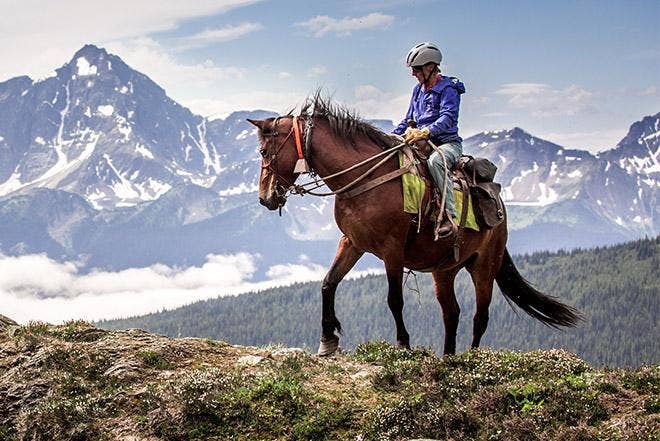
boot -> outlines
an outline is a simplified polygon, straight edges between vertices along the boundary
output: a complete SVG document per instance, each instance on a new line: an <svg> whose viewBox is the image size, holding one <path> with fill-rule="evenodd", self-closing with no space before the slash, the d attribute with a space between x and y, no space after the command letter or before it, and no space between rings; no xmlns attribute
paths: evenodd
<svg viewBox="0 0 660 441"><path fill-rule="evenodd" d="M456 233L458 229L456 225L453 220L452 216L447 212L442 221L437 227L436 225L435 234L435 240L448 237Z"/></svg>

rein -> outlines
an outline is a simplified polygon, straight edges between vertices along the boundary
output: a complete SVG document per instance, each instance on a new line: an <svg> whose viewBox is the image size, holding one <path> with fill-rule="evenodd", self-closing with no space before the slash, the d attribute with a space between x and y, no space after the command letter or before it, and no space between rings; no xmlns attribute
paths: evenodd
<svg viewBox="0 0 660 441"><path fill-rule="evenodd" d="M368 158L340 171L324 177L319 176L307 164L306 157L311 145L311 131L313 127L311 117L306 118L304 134L305 142L305 150L302 149L301 132L299 125L299 117L293 117L292 128L266 164L261 166L274 174L278 180L282 181L289 186L284 192L302 195L308 194L321 197L336 195L345 198L350 198L404 174L409 171L409 168L400 168L383 176L374 179L357 188L353 188L363 181L372 173L397 154L406 143L401 143ZM270 164L275 161L277 155L292 135L294 136L298 158L294 172L295 174L309 173L312 177L312 181L301 184L290 183L279 174ZM326 192L317 192L313 191L325 185L325 181L341 176L360 167L370 163L383 156L383 158L355 179L337 190ZM274 121L273 126L276 130L278 119ZM275 130L271 136L276 136L280 134Z"/></svg>

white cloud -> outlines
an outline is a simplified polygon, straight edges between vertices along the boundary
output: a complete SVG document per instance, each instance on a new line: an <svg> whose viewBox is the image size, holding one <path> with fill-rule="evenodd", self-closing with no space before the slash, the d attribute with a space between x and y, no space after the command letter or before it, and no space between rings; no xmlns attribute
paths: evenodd
<svg viewBox="0 0 660 441"><path fill-rule="evenodd" d="M581 149L587 150L593 153L613 148L626 134L629 129L625 126L620 127L607 130L586 131L578 132L540 132L537 136L565 147Z"/></svg>
<svg viewBox="0 0 660 441"><path fill-rule="evenodd" d="M539 83L511 83L503 85L494 93L504 95L521 95L538 94L546 91L550 89L550 85Z"/></svg>
<svg viewBox="0 0 660 441"><path fill-rule="evenodd" d="M36 79L47 76L85 44L92 43L99 45L109 41L130 39L176 28L184 21L205 16L221 14L233 9L255 3L259 0L198 0L182 7L181 2L174 0L116 0L110 3L91 2L86 0L64 0L53 2L44 2L40 0L27 0L19 2L3 0L0 5L4 13L0 15L0 59L4 60L0 67L0 80L19 75L29 75Z"/></svg>
<svg viewBox="0 0 660 441"><path fill-rule="evenodd" d="M639 96L654 96L658 95L658 88L655 86L650 86L638 93Z"/></svg>
<svg viewBox="0 0 660 441"><path fill-rule="evenodd" d="M123 317L177 307L199 300L227 295L231 295L299 282L322 280L327 268L310 262L275 265L266 271L266 281L254 281L253 276L258 268L258 256L242 253L232 255L208 255L205 263L199 267L179 268L159 264L143 268L134 268L116 272L98 271L80 275L74 263L58 263L43 255L32 255L16 257L0 256L0 313L21 322L40 320L58 323L66 320L79 318L93 320L104 318ZM42 276L35 279L34 274Z"/></svg>
<svg viewBox="0 0 660 441"><path fill-rule="evenodd" d="M410 99L410 94L397 94L390 92L385 92L372 85L361 85L356 87L354 93L355 99L351 106L357 108L364 117L374 119L390 119L396 124L402 120L408 107Z"/></svg>
<svg viewBox="0 0 660 441"><path fill-rule="evenodd" d="M594 94L579 86L573 85L563 89L553 89L550 85L537 83L512 83L503 85L494 93L508 97L508 103L514 108L527 110L533 117L572 116L593 109L593 102Z"/></svg>
<svg viewBox="0 0 660 441"><path fill-rule="evenodd" d="M308 70L308 74L307 75L312 78L321 76L326 74L327 72L327 67L323 65L316 65L318 66L314 66Z"/></svg>
<svg viewBox="0 0 660 441"><path fill-rule="evenodd" d="M278 77L281 79L288 79L292 78L292 74L288 72L283 71L278 74Z"/></svg>
<svg viewBox="0 0 660 441"><path fill-rule="evenodd" d="M257 90L244 92L237 92L233 93L228 90L221 99L190 99L182 100L181 103L189 108L195 113L208 117L212 119L219 118L224 118L234 111L241 110L266 110L273 111L277 113L283 113L288 111L295 106L303 102L307 95L301 92L279 92L261 91Z"/></svg>
<svg viewBox="0 0 660 441"><path fill-rule="evenodd" d="M194 48L203 47L240 38L251 33L263 29L263 25L259 23L246 22L238 25L225 27L217 29L209 29L193 35L174 39L175 49L180 51Z"/></svg>
<svg viewBox="0 0 660 441"><path fill-rule="evenodd" d="M316 16L306 21L297 23L294 25L305 28L311 31L313 36L318 38L330 33L334 33L339 36L350 36L352 32L360 30L377 28L381 29L389 26L394 20L393 16L380 13L373 13L360 17L347 17L338 19L323 15Z"/></svg>

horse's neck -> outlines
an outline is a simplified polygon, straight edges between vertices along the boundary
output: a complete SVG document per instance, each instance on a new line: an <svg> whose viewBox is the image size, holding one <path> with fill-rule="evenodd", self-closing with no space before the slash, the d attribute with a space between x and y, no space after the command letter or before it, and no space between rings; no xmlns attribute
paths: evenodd
<svg viewBox="0 0 660 441"><path fill-rule="evenodd" d="M365 139L359 139L352 143L346 139L338 137L325 125L315 126L312 141L312 153L310 157L310 164L320 177L331 176L382 152L380 148L372 142ZM326 184L332 190L340 188L354 180L378 162L379 158L340 176L327 180ZM386 165L378 168L385 169Z"/></svg>

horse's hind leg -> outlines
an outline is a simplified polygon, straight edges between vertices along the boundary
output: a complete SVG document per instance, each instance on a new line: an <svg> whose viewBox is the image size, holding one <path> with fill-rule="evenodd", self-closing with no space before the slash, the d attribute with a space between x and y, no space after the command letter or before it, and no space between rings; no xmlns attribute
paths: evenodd
<svg viewBox="0 0 660 441"><path fill-rule="evenodd" d="M487 253L478 256L471 264L466 267L471 276L475 288L476 302L476 311L473 320L473 338L471 346L473 348L479 347L482 337L486 331L489 319L489 308L492 297L493 284L496 273L499 268L499 264L495 266L492 261L492 253Z"/></svg>
<svg viewBox="0 0 660 441"><path fill-rule="evenodd" d="M341 332L341 325L335 314L335 295L337 287L340 282L351 269L363 254L363 252L357 250L346 236L340 238L338 249L332 265L323 281L322 288L322 331L319 348L317 354L321 356L329 355L335 352L338 347L339 338L334 331Z"/></svg>
<svg viewBox="0 0 660 441"><path fill-rule="evenodd" d="M460 313L460 308L455 296L454 285L454 281L459 269L454 269L447 271L435 271L432 273L435 286L435 291L436 297L441 307L445 331L444 355L454 354L456 349L456 336Z"/></svg>

